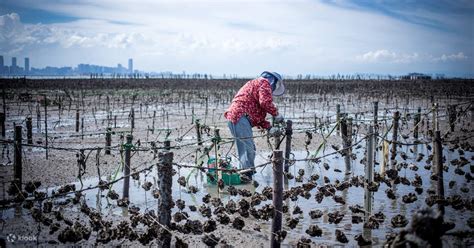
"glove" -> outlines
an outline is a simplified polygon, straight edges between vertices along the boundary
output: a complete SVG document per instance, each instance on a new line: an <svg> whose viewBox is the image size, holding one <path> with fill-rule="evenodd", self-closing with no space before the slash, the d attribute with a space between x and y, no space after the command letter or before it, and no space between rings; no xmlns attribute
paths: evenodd
<svg viewBox="0 0 474 248"><path fill-rule="evenodd" d="M280 129L276 127L273 127L268 130L268 135L271 137L276 136L281 134Z"/></svg>
<svg viewBox="0 0 474 248"><path fill-rule="evenodd" d="M277 114L279 115L275 116L274 121L275 119L275 123L283 123L284 122L284 118L281 114Z"/></svg>

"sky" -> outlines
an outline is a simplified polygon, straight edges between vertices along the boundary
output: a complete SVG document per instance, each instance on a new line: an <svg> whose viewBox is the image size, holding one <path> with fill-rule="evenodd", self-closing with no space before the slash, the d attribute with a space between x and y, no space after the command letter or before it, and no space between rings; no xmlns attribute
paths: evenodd
<svg viewBox="0 0 474 248"><path fill-rule="evenodd" d="M47 66L77 66L80 62L115 67L119 62L126 67L128 58L134 58L134 69L159 72L165 71L193 73L232 74L243 76L253 76L269 69L290 76L301 74L321 75L366 73L399 75L414 72L433 74L440 73L450 76L474 77L474 1L470 0L318 0L265 1L259 0L194 0L0 0L0 55L4 56L6 65L10 65L12 56L16 56L23 67L23 57L29 57L31 67L41 68Z"/></svg>

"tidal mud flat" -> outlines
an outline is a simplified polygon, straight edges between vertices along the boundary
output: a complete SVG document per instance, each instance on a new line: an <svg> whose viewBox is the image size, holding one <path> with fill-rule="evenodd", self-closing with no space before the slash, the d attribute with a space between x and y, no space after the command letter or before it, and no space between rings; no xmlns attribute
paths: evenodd
<svg viewBox="0 0 474 248"><path fill-rule="evenodd" d="M4 90L5 136L3 140L1 175L3 237L7 245L93 244L122 245L160 245L170 237L173 246L269 246L272 234L271 227L275 209L272 203L274 176L270 157L275 149L274 140L254 129L258 168L252 184L233 186L225 185L219 193L217 186L208 184L206 170L208 157L231 157L231 166L239 166L231 139L222 115L235 93L246 80L188 80L176 79L130 80L0 80ZM283 191L282 230L276 235L284 246L350 246L365 245L382 246L415 224L413 218L419 210L444 208L441 222L433 213L432 223L444 246L470 246L473 242L472 194L473 152L473 82L468 80L426 81L353 81L288 81L288 94L274 101L284 116L293 122L288 172L284 173ZM172 179L170 224L164 226L160 221L159 203L162 198L159 178L160 154L173 152ZM21 191L13 187L15 176L15 126L22 126L22 173ZM440 195L434 145L437 129L440 133L444 193ZM130 149L129 197L124 200L124 171L127 149ZM8 234L36 238L7 243ZM367 163L368 137L372 138L373 163ZM280 149L285 150L287 135L283 125ZM131 145L126 144L128 134L132 136ZM31 129L31 145L27 140ZM169 150L164 141L170 141ZM371 164L372 173L366 171ZM216 139L216 128L220 139Z"/></svg>

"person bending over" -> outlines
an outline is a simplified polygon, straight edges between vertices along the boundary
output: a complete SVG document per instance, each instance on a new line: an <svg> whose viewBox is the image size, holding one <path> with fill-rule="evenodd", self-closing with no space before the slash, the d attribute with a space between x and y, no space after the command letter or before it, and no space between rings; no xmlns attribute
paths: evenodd
<svg viewBox="0 0 474 248"><path fill-rule="evenodd" d="M283 116L278 111L277 107L274 105L272 96L280 96L284 94L285 89L281 75L275 72L264 71L258 78L249 81L244 85L240 89L234 97L230 106L224 114L224 116L228 121L228 126L233 137L234 137L241 168L246 169L254 168L255 152L255 144L253 140L253 134L252 127L257 127L271 132L271 124L265 118L268 113L275 117L275 122L280 123L284 121ZM250 181L256 170L252 170L244 173L242 178L246 181Z"/></svg>

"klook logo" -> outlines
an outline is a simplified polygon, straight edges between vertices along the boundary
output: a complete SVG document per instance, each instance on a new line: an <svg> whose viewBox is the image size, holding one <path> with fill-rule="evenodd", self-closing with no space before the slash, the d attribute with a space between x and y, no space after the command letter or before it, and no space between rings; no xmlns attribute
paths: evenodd
<svg viewBox="0 0 474 248"><path fill-rule="evenodd" d="M22 235L18 235L10 233L11 234L8 234L6 238L8 242L9 242L13 243L19 241L36 241L37 239L37 237L36 236Z"/></svg>
<svg viewBox="0 0 474 248"><path fill-rule="evenodd" d="M7 239L7 241L12 243L16 241L17 241L18 237L14 234L8 234Z"/></svg>

